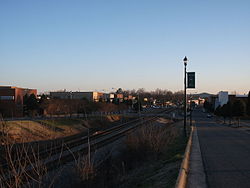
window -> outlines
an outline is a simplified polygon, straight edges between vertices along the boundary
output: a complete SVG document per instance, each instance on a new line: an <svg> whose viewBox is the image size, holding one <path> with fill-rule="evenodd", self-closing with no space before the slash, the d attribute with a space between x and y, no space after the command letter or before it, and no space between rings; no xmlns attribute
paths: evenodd
<svg viewBox="0 0 250 188"><path fill-rule="evenodd" d="M0 100L14 100L14 96L0 96Z"/></svg>

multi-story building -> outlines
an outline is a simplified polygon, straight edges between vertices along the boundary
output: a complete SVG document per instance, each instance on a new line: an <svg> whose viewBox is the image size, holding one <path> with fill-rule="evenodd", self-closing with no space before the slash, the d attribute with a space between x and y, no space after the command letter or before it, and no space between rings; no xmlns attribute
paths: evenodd
<svg viewBox="0 0 250 188"><path fill-rule="evenodd" d="M222 105L227 104L229 97L228 96L228 92L226 91L220 91L218 94L218 101L220 106L224 106Z"/></svg>
<svg viewBox="0 0 250 188"><path fill-rule="evenodd" d="M64 91L60 91L58 92L50 92L50 97L56 99L56 98L59 99L86 99L90 101L99 102L97 101L103 100L103 93L99 92L70 92Z"/></svg>
<svg viewBox="0 0 250 188"><path fill-rule="evenodd" d="M103 101L103 93L99 92L82 92L83 97L90 101L98 102L99 101Z"/></svg>
<svg viewBox="0 0 250 188"><path fill-rule="evenodd" d="M228 94L228 92L226 91L222 91L217 94L219 95L212 95L211 94L210 99L209 103L210 101L214 110L215 109L219 106L222 106L228 102L230 102L232 104L237 100L239 100L246 104L247 104L248 100L248 95L242 95Z"/></svg>
<svg viewBox="0 0 250 188"><path fill-rule="evenodd" d="M214 109L215 109L219 106L223 106L225 104L229 101L229 96L227 91L221 91L216 95L211 95L210 98L209 102L211 102L213 110Z"/></svg>
<svg viewBox="0 0 250 188"><path fill-rule="evenodd" d="M35 89L20 88L16 87L8 86L0 86L0 113L1 113L3 117L22 117L23 115L23 100L25 95L29 95L34 94L36 97L37 93L37 90Z"/></svg>
<svg viewBox="0 0 250 188"><path fill-rule="evenodd" d="M60 91L56 92L50 92L50 98L57 99L72 99L72 92Z"/></svg>

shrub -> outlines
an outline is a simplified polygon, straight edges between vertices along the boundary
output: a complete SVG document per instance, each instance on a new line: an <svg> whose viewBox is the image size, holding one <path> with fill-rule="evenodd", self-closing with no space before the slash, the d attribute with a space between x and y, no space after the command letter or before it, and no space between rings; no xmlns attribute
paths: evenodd
<svg viewBox="0 0 250 188"><path fill-rule="evenodd" d="M125 142L126 147L127 159L130 162L134 161L137 162L141 160L142 159L146 159L152 157L157 157L164 151L167 146L171 141L173 137L171 130L165 127L155 126L151 124L142 127L137 130L137 131L133 133L128 135Z"/></svg>

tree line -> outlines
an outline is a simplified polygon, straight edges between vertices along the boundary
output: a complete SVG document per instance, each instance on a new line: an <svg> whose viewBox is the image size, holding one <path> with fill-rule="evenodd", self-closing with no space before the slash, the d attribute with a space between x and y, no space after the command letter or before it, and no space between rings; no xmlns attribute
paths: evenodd
<svg viewBox="0 0 250 188"><path fill-rule="evenodd" d="M130 95L134 96L139 97L139 100L143 100L144 98L151 99L156 99L159 103L163 103L167 101L170 101L176 104L178 103L182 103L183 99L183 91L171 92L173 91L161 89L157 88L156 90L152 91L147 91L143 88L139 88L138 90L132 89L134 90L124 90L123 93L125 95Z"/></svg>
<svg viewBox="0 0 250 188"><path fill-rule="evenodd" d="M40 99L37 99L35 95L33 94L32 94L28 96L24 96L24 104L23 106L24 116L28 116L35 117L33 116L54 115L63 115L82 114L89 114L93 112L98 112L96 111L104 112L121 111L127 109L127 105L125 104L121 104L105 103L88 101L87 99L48 99L46 95L42 95Z"/></svg>
<svg viewBox="0 0 250 188"><path fill-rule="evenodd" d="M115 100L112 102L108 101L101 101L97 102L89 101L86 99L48 99L48 96L43 94L38 100L34 94L24 96L23 109L25 116L32 116L40 115L38 116L47 115L55 115L70 114L68 115L84 113L88 114L97 111L104 112L109 112L125 110L125 109L132 108L136 111L142 110L142 105L153 105L153 99L160 103L164 104L164 102L169 101L178 104L183 100L183 92L181 91L176 92L172 92L168 90L157 89L154 91L146 91L145 89L141 88L137 90L123 90L120 88L115 92L127 96L131 95L135 97L135 100L129 99L122 102ZM148 101L144 101L144 98L150 99Z"/></svg>

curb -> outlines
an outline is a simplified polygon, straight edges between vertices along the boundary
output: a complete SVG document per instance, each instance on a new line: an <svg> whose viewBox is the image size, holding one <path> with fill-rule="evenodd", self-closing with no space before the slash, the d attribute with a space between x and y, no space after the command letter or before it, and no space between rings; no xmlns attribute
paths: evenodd
<svg viewBox="0 0 250 188"><path fill-rule="evenodd" d="M207 188L206 174L205 173L204 167L199 140L198 136L197 129L198 128L194 127L193 133L192 144L191 148L192 147L190 155L189 166L189 170L188 174L186 187L189 188Z"/></svg>
<svg viewBox="0 0 250 188"><path fill-rule="evenodd" d="M184 157L180 168L178 177L176 183L175 188L185 188L187 183L187 178L189 167L189 161L191 149L193 133L194 132L194 128L192 125L191 130L191 132L189 136L189 138L185 151Z"/></svg>

